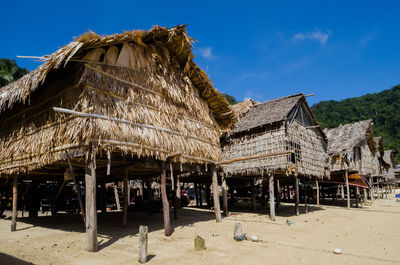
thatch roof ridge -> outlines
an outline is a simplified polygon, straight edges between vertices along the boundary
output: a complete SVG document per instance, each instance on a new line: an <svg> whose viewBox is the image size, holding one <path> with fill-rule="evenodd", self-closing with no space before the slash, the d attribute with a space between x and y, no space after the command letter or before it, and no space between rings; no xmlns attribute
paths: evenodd
<svg viewBox="0 0 400 265"><path fill-rule="evenodd" d="M232 109L236 117L237 118L238 118L246 113L252 109L255 105L259 104L260 103L252 99L247 99L245 100L240 102L233 105L232 104Z"/></svg>
<svg viewBox="0 0 400 265"><path fill-rule="evenodd" d="M298 102L301 98L305 97L303 93L300 93L276 99L274 99L261 103L257 104L249 111L245 113L235 126L232 133L238 133L243 131L247 131L261 126L274 123L285 120L285 119L289 113Z"/></svg>
<svg viewBox="0 0 400 265"><path fill-rule="evenodd" d="M367 140L370 145L371 151L374 151L374 143L372 133L372 121L371 119L343 125L340 123L339 127L328 129L324 129L324 133L328 136L328 155L336 155L344 153L352 152L353 147L360 146L363 141Z"/></svg>
<svg viewBox="0 0 400 265"><path fill-rule="evenodd" d="M192 82L199 90L200 94L209 104L211 111L218 116L216 118L223 128L228 127L233 121L234 115L228 103L219 91L215 89L207 75L193 60L194 56L191 51L193 39L187 35L185 25L179 25L171 28L156 26L149 30L126 31L120 34L101 36L93 32L85 33L52 54L43 57L44 63L36 69L14 82L4 87L0 88L0 113L6 110L12 108L14 104L21 103L25 104L31 94L39 89L46 79L47 75L54 70L64 67L78 54L94 48L126 42L133 42L139 45L146 45L146 43L163 42L177 59L178 62L188 75Z"/></svg>

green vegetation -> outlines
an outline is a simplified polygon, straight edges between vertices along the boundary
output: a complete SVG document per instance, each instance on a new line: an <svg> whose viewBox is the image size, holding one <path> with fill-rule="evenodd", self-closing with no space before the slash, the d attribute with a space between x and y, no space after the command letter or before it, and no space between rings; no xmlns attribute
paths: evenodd
<svg viewBox="0 0 400 265"><path fill-rule="evenodd" d="M384 146L386 150L392 149L398 151L397 156L397 161L400 161L400 84L388 90L385 90L379 93L369 94L360 97L347 99L340 101L324 101L314 105L311 108L316 118L320 123L323 128L333 128L338 126L341 124L351 123L362 120L372 119L374 124L373 129L374 135L383 137Z"/></svg>
<svg viewBox="0 0 400 265"><path fill-rule="evenodd" d="M21 77L29 72L27 69L23 69L18 66L14 60L6 59L0 59L0 87L4 86L15 81Z"/></svg>
<svg viewBox="0 0 400 265"><path fill-rule="evenodd" d="M236 98L232 96L225 93L222 93L222 94L229 103L230 105L234 105L235 104L239 102L235 99Z"/></svg>

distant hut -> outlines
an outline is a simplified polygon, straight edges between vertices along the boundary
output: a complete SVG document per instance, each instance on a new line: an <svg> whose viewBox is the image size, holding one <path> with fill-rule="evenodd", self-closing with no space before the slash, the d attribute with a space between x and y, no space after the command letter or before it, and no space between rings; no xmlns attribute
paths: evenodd
<svg viewBox="0 0 400 265"><path fill-rule="evenodd" d="M192 38L187 35L184 25L171 28L156 26L148 31L133 31L107 36L100 36L92 32L86 33L49 56L42 57L44 64L12 84L0 89L0 180L13 179L14 198L13 207L12 231L16 224L17 180L27 179L56 180L62 181L69 175L68 179L84 179L86 184L86 217L87 251L97 251L96 180L102 183L123 179L126 187L130 178L147 180L161 176L161 181L165 234L170 236L169 219L169 207L166 192L166 171L170 173L174 191L179 196L177 174L171 171L179 173L198 169L203 170L208 164L215 176L213 185L217 185L215 165L221 161L220 139L221 131L230 127L234 117L228 102L213 86L211 81L193 60L194 56L191 51ZM220 221L219 201L215 201L216 217ZM124 203L124 224L126 224L126 203ZM126 194L123 199L129 200Z"/></svg>
<svg viewBox="0 0 400 265"><path fill-rule="evenodd" d="M275 216L274 193L274 180L281 180L281 184L287 183L291 178L295 185L296 214L300 214L298 207L299 201L298 182L299 178L306 180L317 180L328 176L329 170L326 139L325 135L316 121L308 105L304 94L297 94L257 104L255 102L247 101L233 107L237 112L238 120L230 134L226 135L221 142L223 153L222 169L229 179L240 179L254 183L254 179L268 178L269 182L270 209L272 220Z"/></svg>
<svg viewBox="0 0 400 265"><path fill-rule="evenodd" d="M384 173L384 183L383 181L385 195L386 193L386 196L388 192L387 188L388 188L392 189L393 185L398 182L397 181L395 175L395 163L396 165L395 152L392 150L386 150L385 152L384 150L384 155L383 160L387 163L388 167L386 169Z"/></svg>
<svg viewBox="0 0 400 265"><path fill-rule="evenodd" d="M373 154L373 158L372 162L373 168L371 177L369 180L369 182L371 186L371 200L373 200L375 196L375 189L377 192L378 196L380 196L380 190L384 179L385 173L388 169L389 168L389 164L385 162L384 157L384 153L385 153L383 144L383 140L382 137L374 137L375 149L375 153Z"/></svg>
<svg viewBox="0 0 400 265"><path fill-rule="evenodd" d="M375 154L375 144L372 133L372 120L365 120L351 124L341 125L336 128L324 130L328 138L328 153L330 157L331 181L341 184L346 184L347 196L347 205L350 209L350 192L349 185L355 187L355 191L359 194L359 187L364 188L363 192L367 192L365 189L370 187L367 183L367 179L370 178L375 167L373 163L373 154ZM358 194L355 196L358 200Z"/></svg>

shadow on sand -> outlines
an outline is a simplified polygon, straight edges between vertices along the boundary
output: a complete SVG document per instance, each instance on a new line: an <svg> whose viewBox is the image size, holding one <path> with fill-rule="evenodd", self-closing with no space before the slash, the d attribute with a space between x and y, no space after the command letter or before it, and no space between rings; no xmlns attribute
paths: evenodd
<svg viewBox="0 0 400 265"><path fill-rule="evenodd" d="M33 263L25 261L10 255L2 253L0 253L0 264L15 265L32 265Z"/></svg>

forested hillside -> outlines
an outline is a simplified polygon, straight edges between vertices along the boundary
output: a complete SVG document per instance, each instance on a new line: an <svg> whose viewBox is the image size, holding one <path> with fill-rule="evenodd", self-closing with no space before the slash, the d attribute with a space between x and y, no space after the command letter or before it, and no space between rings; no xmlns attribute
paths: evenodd
<svg viewBox="0 0 400 265"><path fill-rule="evenodd" d="M320 123L323 128L331 128L339 126L341 124L345 124L367 119L372 119L374 124L373 131L375 136L382 136L385 148L386 149L393 149L398 151L397 156L397 161L400 162L400 84L388 90L385 90L379 93L369 94L360 97L347 99L340 101L324 101L314 105L311 108L316 118Z"/></svg>

